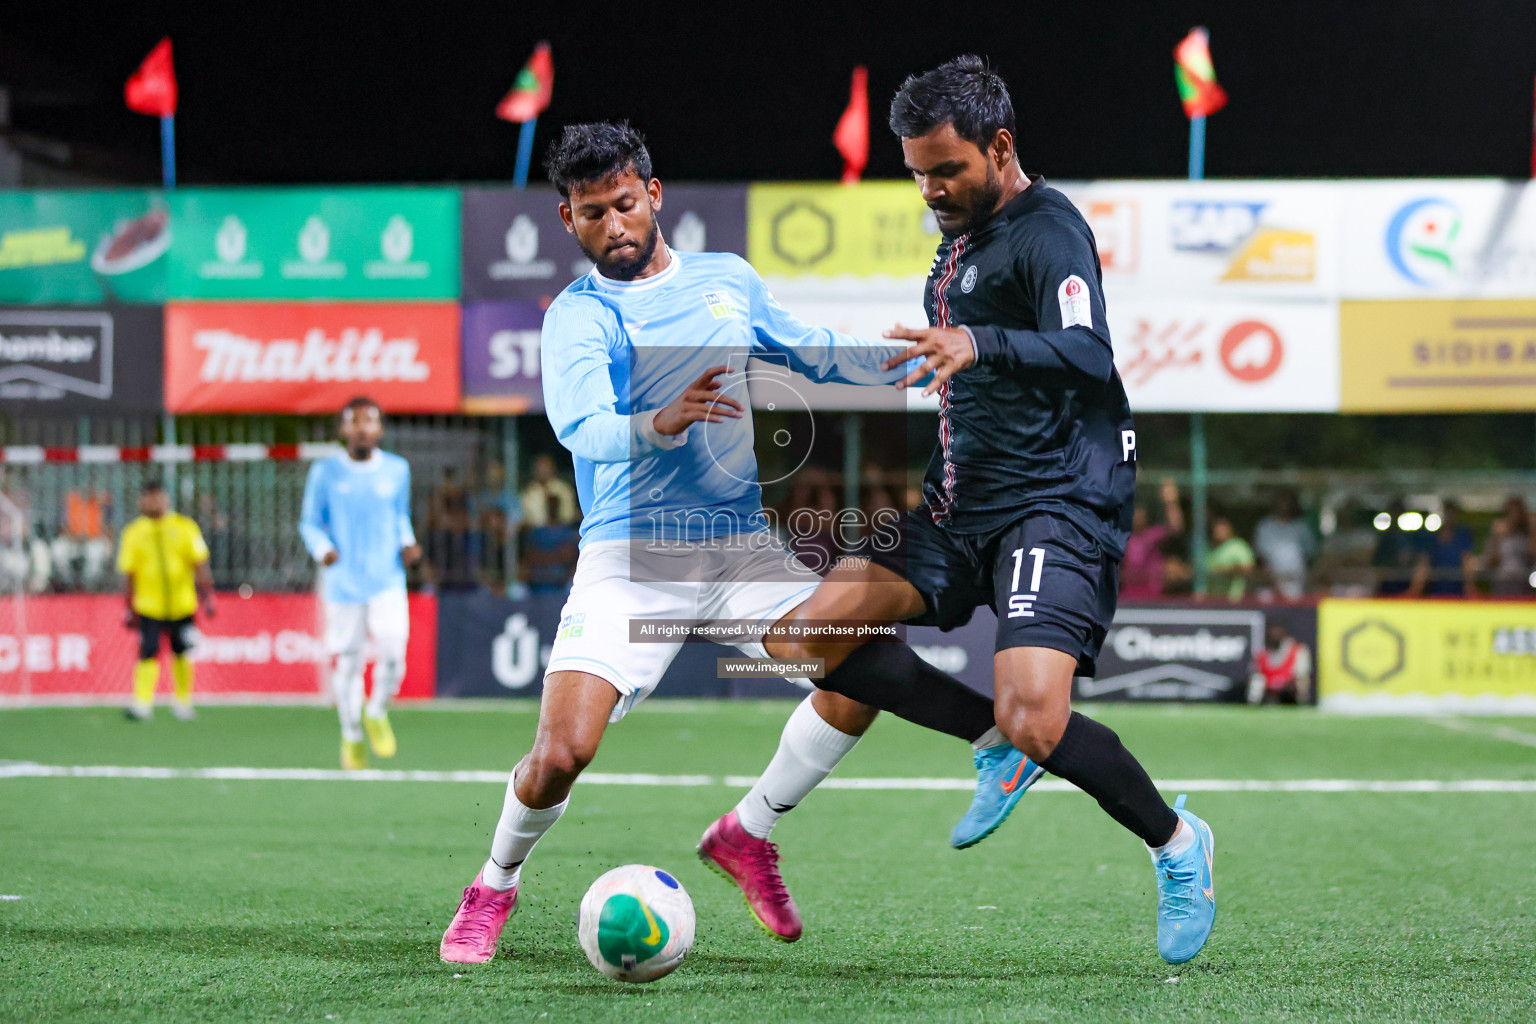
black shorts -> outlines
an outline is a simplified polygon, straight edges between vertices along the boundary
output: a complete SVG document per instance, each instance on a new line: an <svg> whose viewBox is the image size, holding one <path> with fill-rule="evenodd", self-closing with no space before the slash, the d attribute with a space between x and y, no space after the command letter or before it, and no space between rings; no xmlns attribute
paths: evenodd
<svg viewBox="0 0 1536 1024"><path fill-rule="evenodd" d="M1078 658L1077 675L1094 676L1096 658L1114 616L1118 593L1118 562L1092 534L1065 516L1050 512L1032 512L989 534L958 534L934 524L927 506L919 506L904 517L900 543L894 551L867 550L873 561L907 579L923 596L926 612L908 623L950 630L967 623L978 606L985 604L998 615L995 651L1024 647L1042 647L1061 651Z"/></svg>
<svg viewBox="0 0 1536 1024"><path fill-rule="evenodd" d="M140 643L139 654L140 660L158 658L160 646L160 638L163 632L168 638L172 653L178 656L187 652L192 647L192 635L193 617L187 617L176 620L161 620L139 615Z"/></svg>

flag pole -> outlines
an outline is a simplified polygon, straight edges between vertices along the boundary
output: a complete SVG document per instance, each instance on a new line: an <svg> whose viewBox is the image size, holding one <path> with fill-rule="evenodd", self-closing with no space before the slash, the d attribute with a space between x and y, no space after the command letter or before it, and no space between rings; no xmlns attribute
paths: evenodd
<svg viewBox="0 0 1536 1024"><path fill-rule="evenodd" d="M163 184L166 190L174 189L176 183L175 164L174 115L160 117L161 128L162 162Z"/></svg>
<svg viewBox="0 0 1536 1024"><path fill-rule="evenodd" d="M521 124L516 165L514 176L514 187L521 190L526 188L533 147L533 142L537 118L535 116Z"/></svg>
<svg viewBox="0 0 1536 1024"><path fill-rule="evenodd" d="M1204 115L1197 115L1190 118L1190 134L1188 168L1188 176L1190 180L1199 180L1203 179L1205 147L1205 123L1206 119Z"/></svg>

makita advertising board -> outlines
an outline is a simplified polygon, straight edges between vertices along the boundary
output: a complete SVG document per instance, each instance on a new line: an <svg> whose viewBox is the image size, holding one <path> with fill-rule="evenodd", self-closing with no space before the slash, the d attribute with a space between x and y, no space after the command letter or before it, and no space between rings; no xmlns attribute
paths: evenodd
<svg viewBox="0 0 1536 1024"><path fill-rule="evenodd" d="M462 291L464 300L549 300L592 267L565 227L557 210L562 199L554 188L546 187L521 190L506 188L465 189L462 194ZM657 223L668 245L680 252L700 251L746 253L746 185L664 185Z"/></svg>
<svg viewBox="0 0 1536 1024"><path fill-rule="evenodd" d="M159 413L162 409L162 309L157 306L115 306L107 307L0 307L0 410L12 415Z"/></svg>
<svg viewBox="0 0 1536 1024"><path fill-rule="evenodd" d="M165 389L167 410L178 413L278 412L298 414L331 413L359 394L375 398L388 413L457 412L460 398L460 311L457 302L432 303L170 303L165 310Z"/></svg>
<svg viewBox="0 0 1536 1024"><path fill-rule="evenodd" d="M1267 626L1276 622L1297 640L1317 650L1317 610L1309 606L1242 606L1208 607L1170 604L1119 608L1097 660L1096 678L1075 680L1074 700L1222 702L1244 700L1256 653L1263 648Z"/></svg>

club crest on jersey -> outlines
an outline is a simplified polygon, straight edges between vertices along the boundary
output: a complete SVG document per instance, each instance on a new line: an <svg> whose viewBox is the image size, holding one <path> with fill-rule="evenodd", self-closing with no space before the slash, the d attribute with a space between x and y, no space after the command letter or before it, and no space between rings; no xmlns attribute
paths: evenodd
<svg viewBox="0 0 1536 1024"><path fill-rule="evenodd" d="M716 319L720 319L738 316L739 311L733 299L724 291L715 291L703 294L704 302Z"/></svg>
<svg viewBox="0 0 1536 1024"><path fill-rule="evenodd" d="M1092 327L1091 301L1089 291L1083 279L1077 275L1070 275L1058 286L1058 301L1063 328L1074 326Z"/></svg>
<svg viewBox="0 0 1536 1024"><path fill-rule="evenodd" d="M965 293L970 293L975 286L978 276L978 270L976 266L972 264L966 271L961 281L961 290Z"/></svg>

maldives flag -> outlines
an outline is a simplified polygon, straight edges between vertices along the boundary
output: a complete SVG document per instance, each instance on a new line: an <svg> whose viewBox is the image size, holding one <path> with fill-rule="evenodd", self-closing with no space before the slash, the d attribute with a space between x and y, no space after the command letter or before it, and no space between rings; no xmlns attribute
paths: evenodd
<svg viewBox="0 0 1536 1024"><path fill-rule="evenodd" d="M1208 35L1204 27L1193 29L1175 49L1175 74L1179 92L1187 118L1209 116L1226 105L1227 97L1221 86L1217 83L1209 50Z"/></svg>
<svg viewBox="0 0 1536 1024"><path fill-rule="evenodd" d="M554 72L550 45L546 42L539 42L529 60L518 75L511 90L496 107L496 115L505 121L523 123L534 120L550 104Z"/></svg>
<svg viewBox="0 0 1536 1024"><path fill-rule="evenodd" d="M172 59L172 46L170 37L161 40L148 55L139 68L128 80L125 87L125 99L128 107L138 113L160 117L173 117L176 110L178 94Z"/></svg>
<svg viewBox="0 0 1536 1024"><path fill-rule="evenodd" d="M853 70L850 101L837 124L832 137L835 145L845 162L842 183L849 184L858 182L867 165L869 146L869 111L867 91L867 69L863 66L858 66Z"/></svg>

